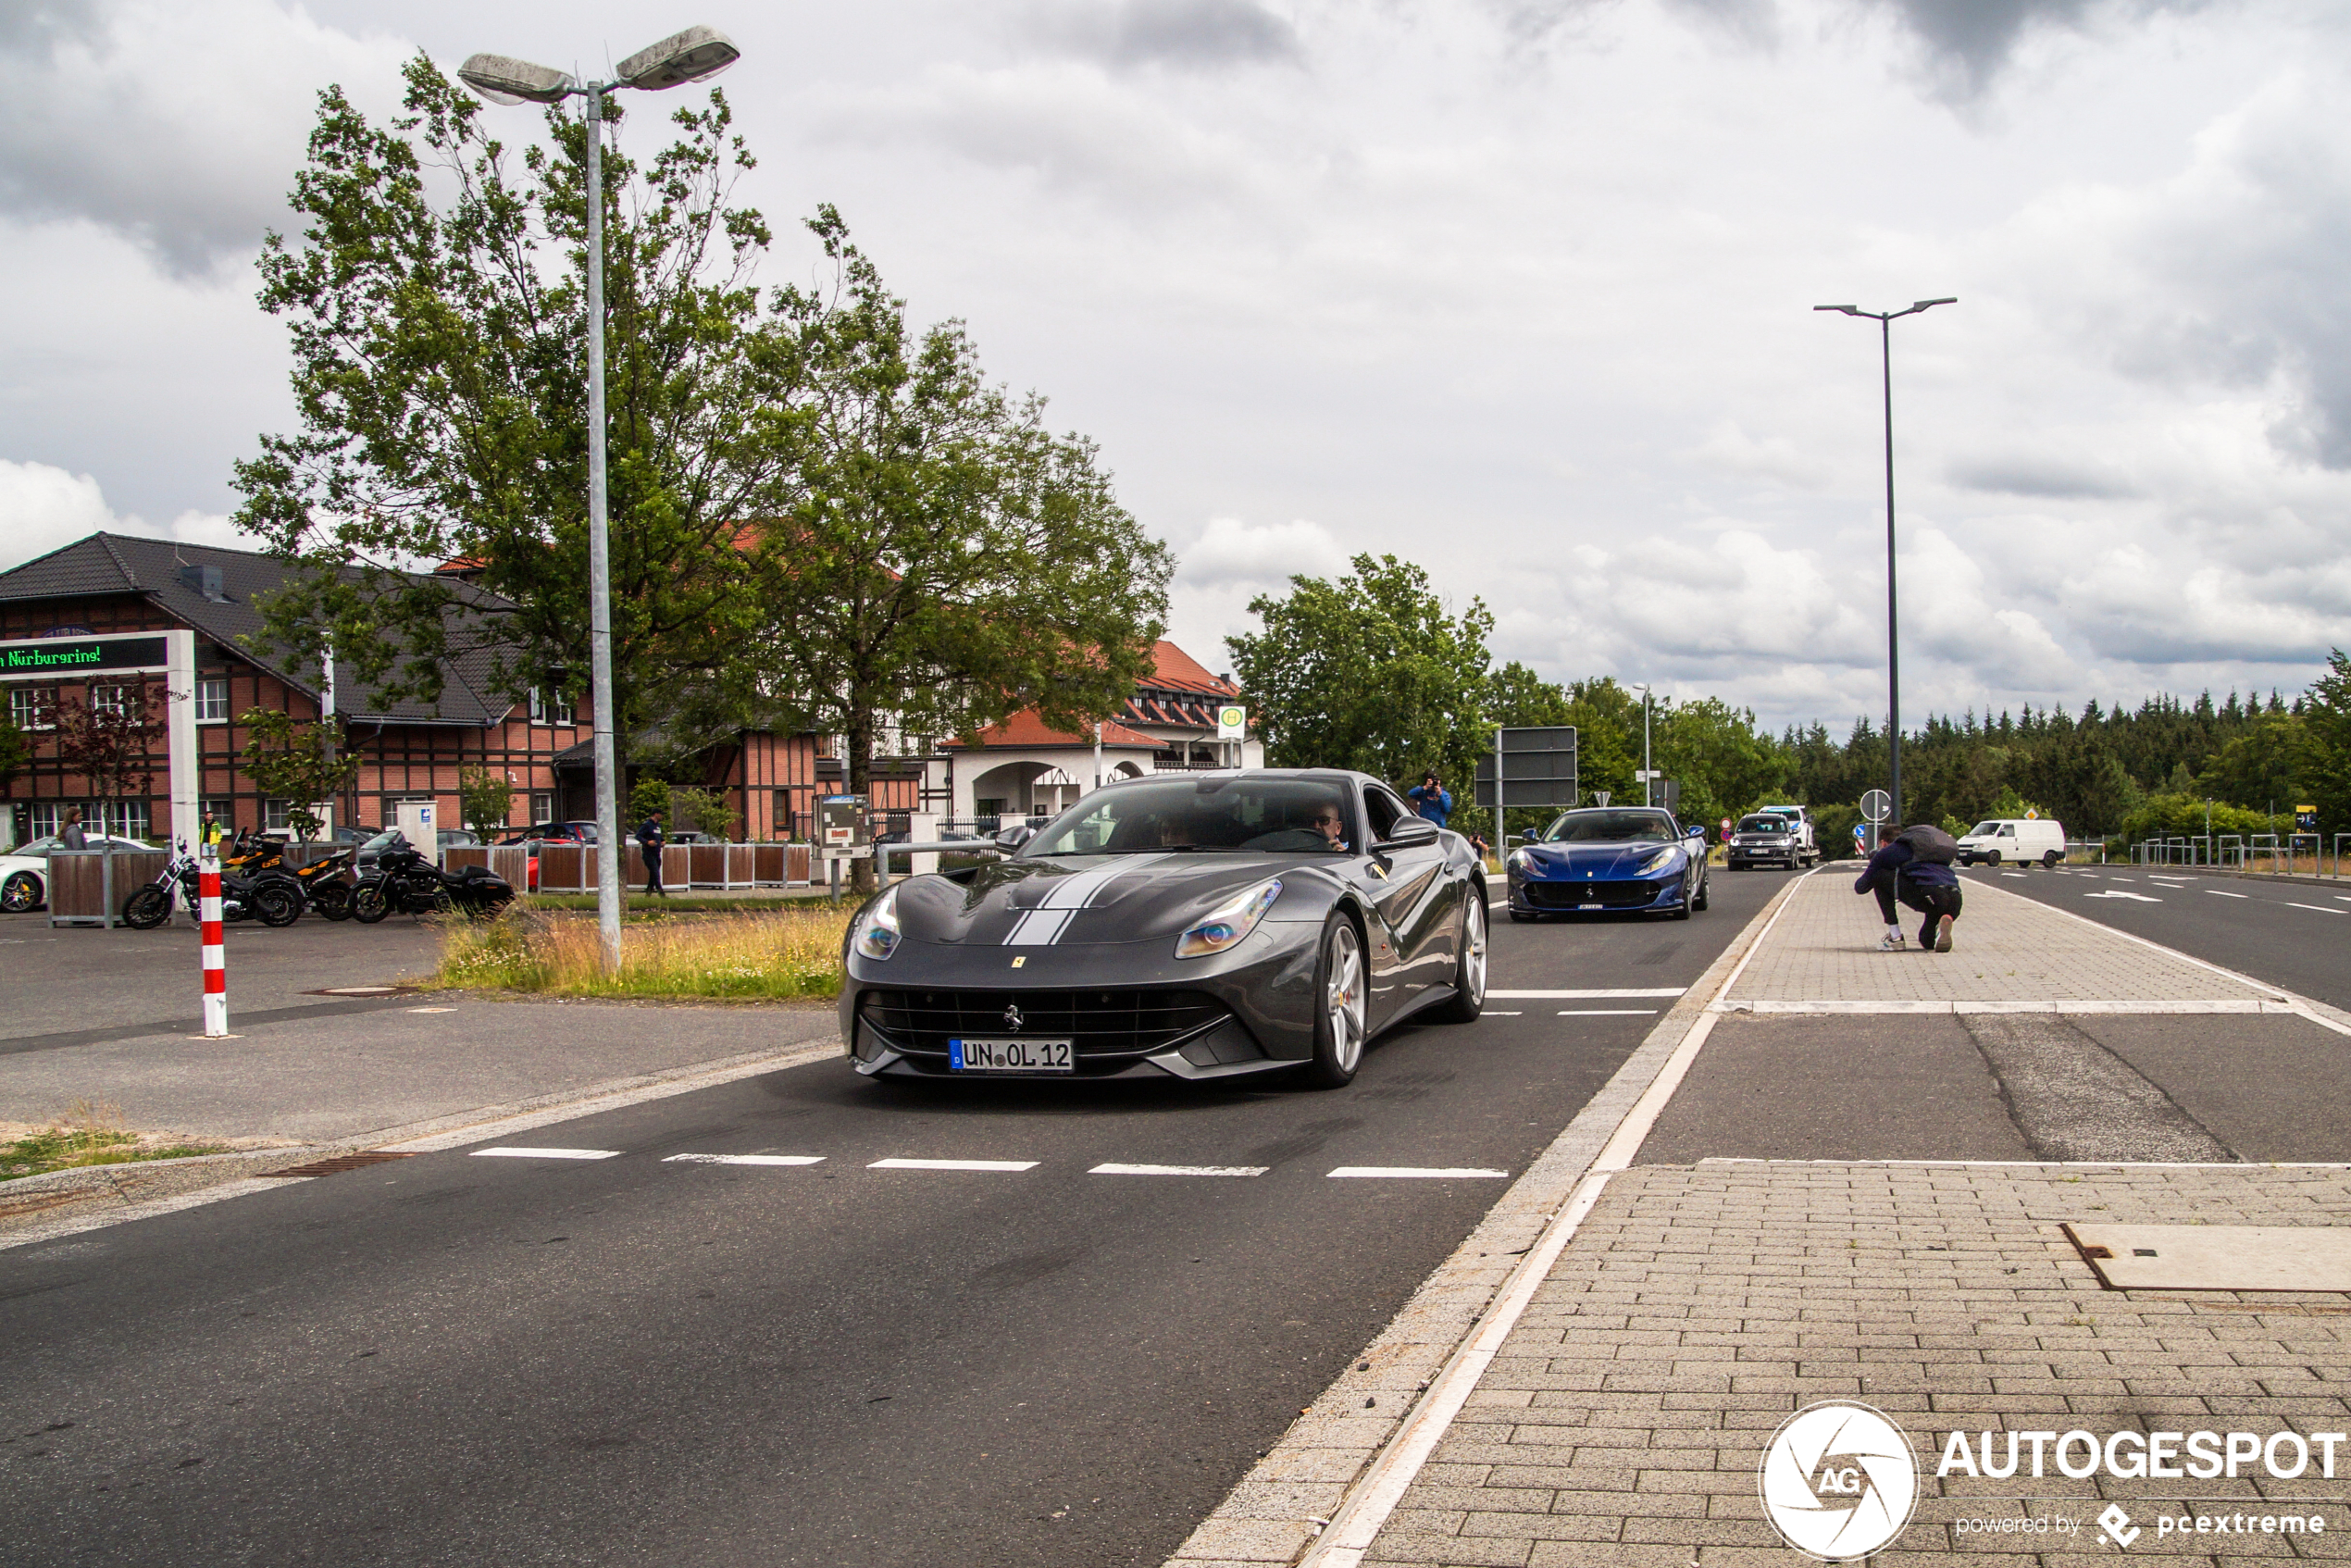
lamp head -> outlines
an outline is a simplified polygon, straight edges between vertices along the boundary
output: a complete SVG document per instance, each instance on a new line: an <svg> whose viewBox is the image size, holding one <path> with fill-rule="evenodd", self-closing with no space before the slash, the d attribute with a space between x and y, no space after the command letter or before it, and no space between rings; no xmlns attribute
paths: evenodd
<svg viewBox="0 0 2351 1568"><path fill-rule="evenodd" d="M1856 306L1849 305L1823 305L1813 307L1816 312L1836 312L1853 316L1860 314Z"/></svg>
<svg viewBox="0 0 2351 1568"><path fill-rule="evenodd" d="M615 68L617 81L641 90L657 91L706 80L728 68L740 56L740 51L724 33L706 26L693 26L621 60Z"/></svg>
<svg viewBox="0 0 2351 1568"><path fill-rule="evenodd" d="M1956 296L1915 302L1911 309L1915 311L1922 311L1933 306L1958 302Z"/></svg>
<svg viewBox="0 0 2351 1568"><path fill-rule="evenodd" d="M578 83L568 73L509 56L491 54L477 54L465 60L457 74L463 82L491 103L511 106L525 102L555 103L578 90Z"/></svg>

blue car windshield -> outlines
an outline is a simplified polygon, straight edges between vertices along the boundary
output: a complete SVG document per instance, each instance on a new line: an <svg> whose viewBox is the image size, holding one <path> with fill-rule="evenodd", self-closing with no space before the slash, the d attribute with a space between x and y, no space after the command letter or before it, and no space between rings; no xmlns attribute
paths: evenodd
<svg viewBox="0 0 2351 1568"><path fill-rule="evenodd" d="M1019 852L1020 857L1185 852L1347 852L1354 834L1343 790L1335 784L1304 779L1223 777L1142 780L1100 790L1044 826Z"/></svg>
<svg viewBox="0 0 2351 1568"><path fill-rule="evenodd" d="M1545 841L1611 843L1646 842L1673 842L1676 837L1671 817L1661 811L1600 808L1573 811L1562 814L1544 833Z"/></svg>

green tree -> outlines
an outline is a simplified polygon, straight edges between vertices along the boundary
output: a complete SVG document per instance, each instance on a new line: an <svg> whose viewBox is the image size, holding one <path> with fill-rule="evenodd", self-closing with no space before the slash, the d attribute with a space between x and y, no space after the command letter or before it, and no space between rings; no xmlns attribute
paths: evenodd
<svg viewBox="0 0 2351 1568"><path fill-rule="evenodd" d="M436 700L448 658L486 653L491 685L512 696L531 686L581 693L589 667L583 123L567 106L546 111L546 142L514 156L486 131L479 105L421 55L405 66L405 116L378 127L330 87L289 202L305 225L299 243L271 233L262 248L260 305L288 327L299 433L264 437L259 455L236 467L240 524L301 569L265 606L268 641L315 661L330 642L381 696ZM605 154L606 330L615 709L624 737L658 716L669 732L724 730L757 705L757 691L734 656L755 611L737 530L790 493L805 404L796 334L751 281L770 234L756 212L726 204L730 181L752 164L720 93L675 116L678 138L642 167L616 149ZM403 569L414 563L464 563L493 600L458 576Z"/></svg>
<svg viewBox="0 0 2351 1568"><path fill-rule="evenodd" d="M325 825L312 805L330 801L351 787L356 777L359 758L343 744L339 721L330 719L315 724L298 724L282 710L255 708L239 716L237 723L247 728L250 737L240 756L243 769L263 794L289 801L288 823L298 841L306 842Z"/></svg>
<svg viewBox="0 0 2351 1568"><path fill-rule="evenodd" d="M22 728L16 724L10 716L0 712L0 791L4 791L31 762L33 751L32 742Z"/></svg>
<svg viewBox="0 0 2351 1568"><path fill-rule="evenodd" d="M670 790L670 809L675 828L701 832L723 841L731 841L741 814L729 803L722 790L697 787L680 787Z"/></svg>
<svg viewBox="0 0 2351 1568"><path fill-rule="evenodd" d="M1433 768L1459 793L1469 785L1476 761L1493 746L1487 639L1494 619L1479 599L1456 616L1430 587L1424 568L1391 555L1359 554L1350 574L1335 580L1294 576L1287 594L1256 596L1248 607L1263 630L1226 639L1237 679L1250 697L1270 765L1350 767L1407 786Z"/></svg>
<svg viewBox="0 0 2351 1568"><path fill-rule="evenodd" d="M93 796L103 802L128 801L148 796L153 785L155 743L164 736L165 691L161 682L133 679L93 687L87 701L70 696L48 707L47 713L57 757L68 772L82 775Z"/></svg>
<svg viewBox="0 0 2351 1568"><path fill-rule="evenodd" d="M515 790L504 775L481 766L462 767L458 775L460 812L465 825L486 839L508 827Z"/></svg>
<svg viewBox="0 0 2351 1568"><path fill-rule="evenodd" d="M2298 803L2311 803L2319 808L2320 830L2331 848L2332 833L2351 831L2351 660L2341 648L2331 651L2327 673L2315 682L2306 695L2304 719L2307 740L2306 793Z"/></svg>
<svg viewBox="0 0 2351 1568"><path fill-rule="evenodd" d="M657 777L641 775L629 790L626 822L622 825L624 833L633 832L634 827L658 810L667 816L671 810L672 785Z"/></svg>
<svg viewBox="0 0 2351 1568"><path fill-rule="evenodd" d="M1117 709L1150 669L1151 648L1163 628L1171 555L1120 506L1090 442L1048 431L1040 397L1014 398L984 379L973 343L955 321L917 333L829 205L811 224L837 271L828 291L782 290L777 297L812 390L792 506L757 532L750 552L762 614L746 653L763 688L803 726L843 737L849 792L869 795L872 762L881 745L966 734L1027 707L1071 732Z"/></svg>
<svg viewBox="0 0 2351 1568"><path fill-rule="evenodd" d="M1757 730L1752 710L1734 709L1718 699L1710 697L1669 705L1652 717L1652 749L1659 769L1680 784L1679 816L1684 823L1713 827L1719 817L1739 815L1778 795L1788 767L1773 738Z"/></svg>

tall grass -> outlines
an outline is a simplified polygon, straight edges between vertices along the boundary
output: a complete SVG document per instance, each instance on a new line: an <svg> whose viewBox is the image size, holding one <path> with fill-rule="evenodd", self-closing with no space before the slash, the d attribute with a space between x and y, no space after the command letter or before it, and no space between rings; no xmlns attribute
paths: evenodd
<svg viewBox="0 0 2351 1568"><path fill-rule="evenodd" d="M215 1143L178 1143L154 1134L144 1138L127 1129L119 1108L105 1101L76 1100L68 1114L52 1126L34 1129L0 1142L0 1181L64 1169L186 1157L222 1151L226 1146Z"/></svg>
<svg viewBox="0 0 2351 1568"><path fill-rule="evenodd" d="M830 997L840 988L840 938L852 910L828 907L635 921L624 926L622 967L613 974L603 971L598 926L592 918L512 913L497 920L478 924L452 923L445 933L436 983L447 988L506 989L541 994L594 997L771 999Z"/></svg>

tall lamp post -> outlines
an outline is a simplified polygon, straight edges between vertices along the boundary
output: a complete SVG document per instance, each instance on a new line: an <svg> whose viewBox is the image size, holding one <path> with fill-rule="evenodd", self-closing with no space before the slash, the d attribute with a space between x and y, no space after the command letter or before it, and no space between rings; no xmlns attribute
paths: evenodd
<svg viewBox="0 0 2351 1568"><path fill-rule="evenodd" d="M655 92L708 79L728 68L740 55L734 43L713 28L691 27L618 62L613 81L580 83L568 73L504 56L474 54L458 70L459 79L490 102L554 104L575 94L586 98L586 286L590 455L589 495L591 659L594 775L598 832L598 907L603 962L608 970L619 967L622 902L620 827L612 668L604 367L603 247L601 167L602 105L605 93L626 87Z"/></svg>
<svg viewBox="0 0 2351 1568"><path fill-rule="evenodd" d="M1869 312L1849 305L1820 305L1814 309L1878 320L1881 326L1882 378L1884 391L1889 698L1890 815L1898 829L1903 821L1901 783L1896 533L1890 374L1890 321L1946 304L1957 303L1956 296L1914 302L1910 307L1892 312Z"/></svg>
<svg viewBox="0 0 2351 1568"><path fill-rule="evenodd" d="M1649 683L1631 683L1635 689L1640 690L1643 694L1644 744L1642 772L1645 807L1653 804L1653 768L1650 745L1650 703L1651 687Z"/></svg>

